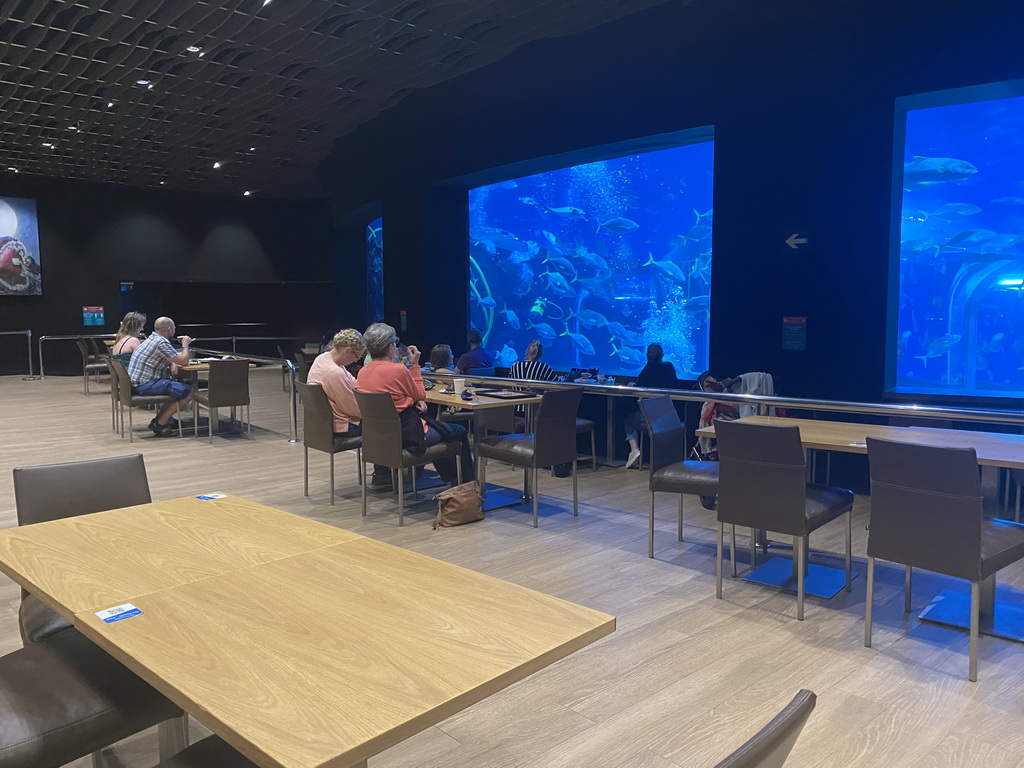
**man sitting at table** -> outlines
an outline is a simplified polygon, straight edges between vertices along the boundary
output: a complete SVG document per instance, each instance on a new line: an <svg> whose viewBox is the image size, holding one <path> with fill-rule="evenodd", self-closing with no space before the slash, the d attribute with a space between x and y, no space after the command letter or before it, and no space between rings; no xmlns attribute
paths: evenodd
<svg viewBox="0 0 1024 768"><path fill-rule="evenodd" d="M397 334L392 326L382 323L376 323L367 328L363 336L371 361L360 370L356 380L358 391L372 393L386 392L391 394L396 410L400 413L411 408L416 416L426 411L426 394L419 365L420 351L413 345L409 345L407 353L409 364L408 369L404 364L388 362L395 354L398 342ZM449 434L443 434L435 427L423 422L424 438L423 445L428 446L444 441L459 441L462 446L462 470L464 483L475 478L474 465L467 432L463 426L456 424L443 424ZM446 458L435 461L435 467L443 481L451 483L457 482L457 468L454 458ZM370 487L390 485L390 476L378 479L376 469Z"/></svg>
<svg viewBox="0 0 1024 768"><path fill-rule="evenodd" d="M154 332L133 351L129 364L128 372L135 393L142 396L171 396L177 401L164 405L148 426L159 438L173 436L176 423L172 416L189 404L194 396L191 386L172 379L172 366L189 364L189 346L192 340L188 335L180 337L182 348L178 353L169 340L174 337L175 329L174 321L167 317L159 317L154 324Z"/></svg>
<svg viewBox="0 0 1024 768"><path fill-rule="evenodd" d="M478 329L474 328L469 331L468 340L470 347L469 351L461 355L456 365L456 371L461 374L471 374L474 369L494 369L494 361L490 353L482 345L482 338L481 333Z"/></svg>

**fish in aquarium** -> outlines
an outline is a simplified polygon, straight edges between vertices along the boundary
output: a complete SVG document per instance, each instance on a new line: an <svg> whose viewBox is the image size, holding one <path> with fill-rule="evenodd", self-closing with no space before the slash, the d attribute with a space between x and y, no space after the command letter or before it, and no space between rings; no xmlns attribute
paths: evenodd
<svg viewBox="0 0 1024 768"><path fill-rule="evenodd" d="M961 341L962 336L954 334L945 334L943 336L933 339L924 355L915 356L919 359L922 360L926 368L928 359L940 357L949 352L951 348Z"/></svg>
<svg viewBox="0 0 1024 768"><path fill-rule="evenodd" d="M652 340L671 346L669 336L679 336L674 345L680 373L694 375L707 366L708 323L694 322L702 297L708 296L711 267L713 142L705 141L672 149L596 162L516 179L515 187L494 185L469 192L470 322L484 332L484 345L499 358L537 338L545 340L545 361L557 370L585 367L612 374L633 373L647 361L642 349ZM689 314L676 293L698 300ZM673 297L672 311L660 312L661 303ZM649 325L652 311L658 312L658 325Z"/></svg>
<svg viewBox="0 0 1024 768"><path fill-rule="evenodd" d="M978 168L972 163L954 158L914 156L912 160L904 164L904 185L929 186L964 180L978 173Z"/></svg>
<svg viewBox="0 0 1024 768"><path fill-rule="evenodd" d="M1013 196L1006 196L993 199L990 202L997 205L1018 206L1024 206L1024 198Z"/></svg>
<svg viewBox="0 0 1024 768"><path fill-rule="evenodd" d="M973 216L981 213L983 209L979 206L971 203L947 203L937 210L931 213L930 216L952 220L961 217Z"/></svg>

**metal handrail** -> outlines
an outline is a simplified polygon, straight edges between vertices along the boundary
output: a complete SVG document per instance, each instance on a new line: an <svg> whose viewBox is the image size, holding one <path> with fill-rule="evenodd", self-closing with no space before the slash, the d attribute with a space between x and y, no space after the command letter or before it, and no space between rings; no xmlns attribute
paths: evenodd
<svg viewBox="0 0 1024 768"><path fill-rule="evenodd" d="M32 330L25 330L23 331L0 331L0 335L18 335L25 334L27 338L28 356L28 376L25 380L34 380L35 378L33 372L32 347Z"/></svg>
<svg viewBox="0 0 1024 768"><path fill-rule="evenodd" d="M45 379L43 356L43 342L55 340L72 340L93 338L94 339L112 339L116 338L116 334L77 334L73 335L45 335L38 338L38 350L40 369L39 379Z"/></svg>

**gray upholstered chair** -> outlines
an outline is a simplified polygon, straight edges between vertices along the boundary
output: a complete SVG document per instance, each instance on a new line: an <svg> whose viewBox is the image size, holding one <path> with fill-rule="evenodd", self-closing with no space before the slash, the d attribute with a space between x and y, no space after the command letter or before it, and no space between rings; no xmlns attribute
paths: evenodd
<svg viewBox="0 0 1024 768"><path fill-rule="evenodd" d="M105 361L109 376L110 382L111 407L112 419L112 431L118 431L117 407L120 399L118 379L115 371L113 367L113 360L109 355Z"/></svg>
<svg viewBox="0 0 1024 768"><path fill-rule="evenodd" d="M128 406L128 433L130 442L133 442L133 430L132 409L137 407L146 408L158 406L176 402L175 398L168 395L150 396L137 395L133 391L130 379L122 363L113 359L110 363L118 380L117 388L120 407L121 437L123 438L125 433L124 418L125 406ZM178 423L179 437L183 433L180 419Z"/></svg>
<svg viewBox="0 0 1024 768"><path fill-rule="evenodd" d="M1011 481L1015 485L1016 495L1015 504L1015 521L1021 523L1022 492L1024 492L1024 469L1010 469L1007 481L1007 487Z"/></svg>
<svg viewBox="0 0 1024 768"><path fill-rule="evenodd" d="M789 704L774 718L749 740L724 760L718 763L715 768L782 768L812 712L816 703L816 695L808 690L800 690Z"/></svg>
<svg viewBox="0 0 1024 768"><path fill-rule="evenodd" d="M797 586L797 619L804 619L804 580L807 563L807 542L809 533L846 514L846 590L851 591L852 571L852 534L850 513L853 505L853 492L832 486L806 483L805 459L798 426L781 427L720 420L715 423L720 466L717 519L719 523L716 568L716 597L722 598L722 540L726 523L731 526L731 553L732 575L736 576L735 525L751 527L751 569L756 566L755 531L760 530L792 535Z"/></svg>
<svg viewBox="0 0 1024 768"><path fill-rule="evenodd" d="M686 460L686 432L669 395L651 398L642 398L638 404L651 440L650 470L649 557L654 558L655 492L668 492L678 494L678 540L683 541L683 518L684 494L715 496L718 492L719 464L715 462Z"/></svg>
<svg viewBox="0 0 1024 768"><path fill-rule="evenodd" d="M875 558L906 565L904 609L910 611L912 568L917 567L971 582L969 681L976 682L980 611L982 599L994 600L995 575L1002 568L1024 558L1024 526L1013 522L984 517L981 487L975 450L971 448L945 448L896 442L868 437L867 441L871 479L871 506L867 556L867 591L865 625L865 646L871 647L873 595Z"/></svg>
<svg viewBox="0 0 1024 768"><path fill-rule="evenodd" d="M296 373L296 381L303 383L307 383L308 374L311 363L304 353L300 351L294 353L297 368Z"/></svg>
<svg viewBox="0 0 1024 768"><path fill-rule="evenodd" d="M577 461L575 420L577 410L582 397L582 388L551 390L544 392L535 418L534 433L511 434L488 438L479 442L476 448L479 465L479 479L482 492L486 494L486 463L489 458L532 470L532 490L534 527L538 527L538 470L543 467L572 462L573 500L573 514L578 517Z"/></svg>
<svg viewBox="0 0 1024 768"><path fill-rule="evenodd" d="M104 747L160 723L161 758L168 757L187 745L187 719L180 709L75 629L68 629L0 657L0 768L57 768L94 753L94 764L102 764L95 756Z"/></svg>
<svg viewBox="0 0 1024 768"><path fill-rule="evenodd" d="M14 468L13 476L18 525L27 525L142 504L149 503L151 498L143 456L136 454L127 456L85 461ZM23 591L18 617L23 643L29 644L70 626L68 622L48 608L39 599Z"/></svg>
<svg viewBox="0 0 1024 768"><path fill-rule="evenodd" d="M209 441L212 445L213 427L217 420L218 407L244 407L247 432L251 434L250 398L249 387L249 360L218 360L209 362L208 387L204 390L196 390L193 397L193 421L194 435L198 436L198 410L200 406L208 408Z"/></svg>
<svg viewBox="0 0 1024 768"><path fill-rule="evenodd" d="M355 395L360 409L362 428L362 449L360 461L397 470L398 483L399 525L404 525L404 473L400 470L452 457L457 458L457 471L460 484L463 471L461 460L461 442L441 442L413 452L402 447L401 421L390 393L367 393L356 391ZM362 483L362 515L367 515L367 482ZM415 497L416 487L415 471L412 475L412 489Z"/></svg>
<svg viewBox="0 0 1024 768"><path fill-rule="evenodd" d="M596 427L595 422L590 420L577 418L575 421L575 430L577 435L589 433L591 446L591 470L597 472L596 451Z"/></svg>
<svg viewBox="0 0 1024 768"><path fill-rule="evenodd" d="M162 761L154 768L257 768L256 764L250 761L221 739L215 736L210 736L199 741L170 758Z"/></svg>
<svg viewBox="0 0 1024 768"><path fill-rule="evenodd" d="M358 436L349 437L333 435L333 415L329 400L320 385L296 382L303 408L304 478L304 496L309 496L309 449L326 452L330 458L330 504L335 505L335 454L351 450L357 451L357 477L360 484L364 482L361 456L362 438Z"/></svg>
<svg viewBox="0 0 1024 768"><path fill-rule="evenodd" d="M84 338L77 338L76 343L82 356L84 387L84 393L89 394L89 379L90 375L97 375L101 372L106 372L107 368L106 364L103 360L95 358L90 351Z"/></svg>

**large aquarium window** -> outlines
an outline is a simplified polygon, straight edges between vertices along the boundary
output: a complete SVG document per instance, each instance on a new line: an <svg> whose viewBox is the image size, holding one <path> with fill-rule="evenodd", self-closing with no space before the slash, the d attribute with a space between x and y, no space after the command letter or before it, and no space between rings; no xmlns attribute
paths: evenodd
<svg viewBox="0 0 1024 768"><path fill-rule="evenodd" d="M384 318L383 246L382 218L378 217L366 227L367 302L367 325L382 322Z"/></svg>
<svg viewBox="0 0 1024 768"><path fill-rule="evenodd" d="M1024 154L1024 80L904 98L898 102L896 204L900 218L893 244L893 271L899 278L891 283L898 312L890 315L887 375L889 391L899 393L1008 398L1024 398Z"/></svg>
<svg viewBox="0 0 1024 768"><path fill-rule="evenodd" d="M646 344L658 341L681 378L693 378L707 367L712 253L712 222L713 145L710 129L704 129L696 143L567 167L469 190L470 323L484 332L484 345L504 367L522 359L529 343L536 338L544 345L543 361L557 370L598 368L602 374L636 374L646 362Z"/></svg>

